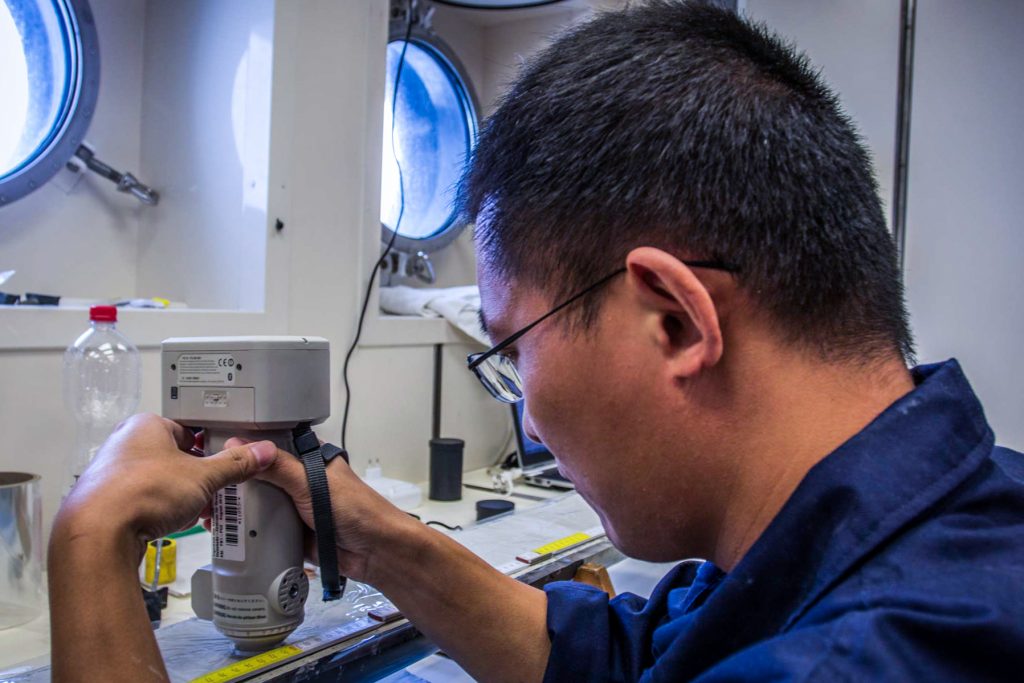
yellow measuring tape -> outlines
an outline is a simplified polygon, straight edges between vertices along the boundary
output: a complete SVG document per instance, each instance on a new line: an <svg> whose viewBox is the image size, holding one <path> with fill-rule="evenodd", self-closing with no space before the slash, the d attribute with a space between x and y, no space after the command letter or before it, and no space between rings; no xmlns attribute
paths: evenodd
<svg viewBox="0 0 1024 683"><path fill-rule="evenodd" d="M302 653L302 649L294 645L285 645L249 658L245 659L192 680L190 683L223 683L253 672L273 664Z"/></svg>
<svg viewBox="0 0 1024 683"><path fill-rule="evenodd" d="M536 554L543 555L560 551L583 542L592 538L592 536L583 532L579 532L544 545L533 550Z"/></svg>

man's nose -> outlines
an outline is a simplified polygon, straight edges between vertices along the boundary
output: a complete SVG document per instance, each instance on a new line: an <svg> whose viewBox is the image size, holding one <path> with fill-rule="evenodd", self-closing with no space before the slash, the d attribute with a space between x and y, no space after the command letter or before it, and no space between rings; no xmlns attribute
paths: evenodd
<svg viewBox="0 0 1024 683"><path fill-rule="evenodd" d="M542 443L540 438L537 434L532 421L528 407L524 404L522 416L522 423L523 431L529 439L537 443Z"/></svg>

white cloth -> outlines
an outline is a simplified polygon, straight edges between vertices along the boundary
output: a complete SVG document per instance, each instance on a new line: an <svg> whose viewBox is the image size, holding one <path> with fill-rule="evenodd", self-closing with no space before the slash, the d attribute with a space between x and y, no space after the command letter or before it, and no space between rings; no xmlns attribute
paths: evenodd
<svg viewBox="0 0 1024 683"><path fill-rule="evenodd" d="M479 289L476 285L445 288L415 288L407 286L381 287L380 292L380 306L383 311L397 315L410 315L426 317L442 317L459 330L486 346L491 345L479 322L480 300Z"/></svg>

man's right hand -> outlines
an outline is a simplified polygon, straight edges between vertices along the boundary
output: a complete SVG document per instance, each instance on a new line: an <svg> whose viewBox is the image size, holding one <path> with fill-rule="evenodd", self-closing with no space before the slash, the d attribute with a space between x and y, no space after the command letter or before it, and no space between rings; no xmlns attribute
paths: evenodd
<svg viewBox="0 0 1024 683"><path fill-rule="evenodd" d="M326 471L330 489L341 573L358 581L373 583L371 559L375 550L390 542L399 542L400 538L412 539L427 530L419 522L400 510L362 481L342 458L334 458L328 465ZM279 450L274 463L256 477L282 489L290 495L301 517L310 528L314 527L312 507L307 476L302 462L290 453ZM244 440L230 439L224 446L228 449L244 445Z"/></svg>

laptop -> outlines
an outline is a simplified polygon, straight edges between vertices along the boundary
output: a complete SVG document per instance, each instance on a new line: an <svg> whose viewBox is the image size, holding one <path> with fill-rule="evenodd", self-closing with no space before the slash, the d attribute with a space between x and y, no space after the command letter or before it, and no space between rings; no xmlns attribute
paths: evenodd
<svg viewBox="0 0 1024 683"><path fill-rule="evenodd" d="M543 445L533 441L525 434L522 425L523 402L521 401L511 406L517 445L517 466L523 470L523 482L536 486L568 490L574 489L574 485L559 472L553 454Z"/></svg>

